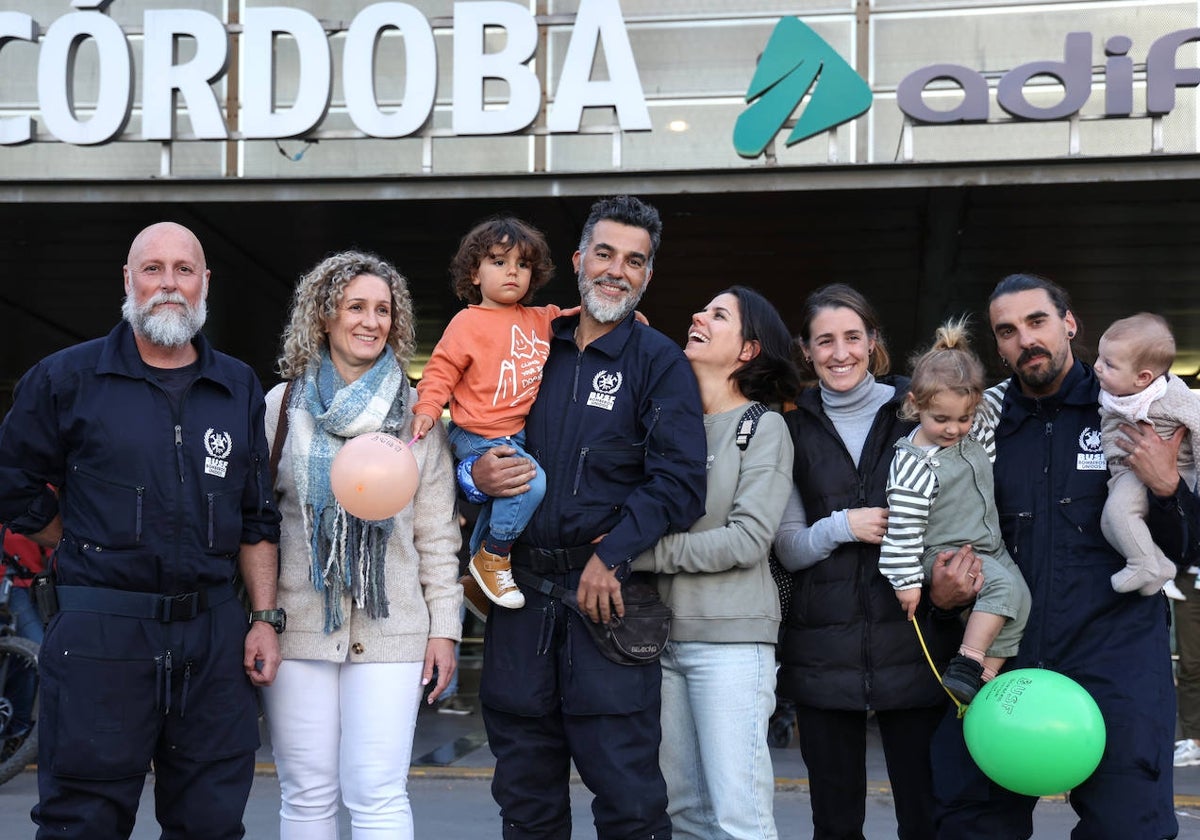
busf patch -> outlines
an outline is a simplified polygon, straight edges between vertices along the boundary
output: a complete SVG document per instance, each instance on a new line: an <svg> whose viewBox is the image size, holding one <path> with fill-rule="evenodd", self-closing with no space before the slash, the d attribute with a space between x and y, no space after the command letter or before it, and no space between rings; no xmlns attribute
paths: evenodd
<svg viewBox="0 0 1200 840"><path fill-rule="evenodd" d="M1078 439L1080 451L1077 455L1077 470L1084 471L1102 471L1107 470L1107 462L1103 453L1101 431L1085 426Z"/></svg>
<svg viewBox="0 0 1200 840"><path fill-rule="evenodd" d="M600 370L594 377L592 381L592 389L587 401L587 406L601 408L608 411L612 411L615 404L615 396L621 387L623 379L621 372L610 372L606 370Z"/></svg>
<svg viewBox="0 0 1200 840"><path fill-rule="evenodd" d="M232 443L231 436L226 432L215 432L212 428L208 428L204 434L203 441L207 456L205 460L205 473L225 479L228 467L228 460L232 450Z"/></svg>

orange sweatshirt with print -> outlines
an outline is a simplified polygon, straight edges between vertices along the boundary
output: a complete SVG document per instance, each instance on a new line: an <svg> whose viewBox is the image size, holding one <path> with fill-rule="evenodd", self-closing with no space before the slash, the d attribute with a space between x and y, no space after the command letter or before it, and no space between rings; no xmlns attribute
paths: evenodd
<svg viewBox="0 0 1200 840"><path fill-rule="evenodd" d="M562 313L560 307L553 305L530 307L520 305L498 308L470 305L453 318L437 344L418 384L418 399L412 411L438 418L448 401L452 421L463 429L489 439L512 435L521 430L541 382L543 367L549 351L550 323Z"/></svg>

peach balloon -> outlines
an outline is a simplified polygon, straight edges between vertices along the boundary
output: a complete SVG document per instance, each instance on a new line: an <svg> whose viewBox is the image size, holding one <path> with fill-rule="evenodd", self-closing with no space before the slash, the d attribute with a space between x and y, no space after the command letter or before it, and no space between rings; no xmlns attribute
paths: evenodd
<svg viewBox="0 0 1200 840"><path fill-rule="evenodd" d="M365 520L382 520L396 515L412 500L419 482L419 472L414 456L405 444L394 437L380 433L370 433L358 436L346 442L334 458L330 470L330 477L333 494L348 513Z"/></svg>

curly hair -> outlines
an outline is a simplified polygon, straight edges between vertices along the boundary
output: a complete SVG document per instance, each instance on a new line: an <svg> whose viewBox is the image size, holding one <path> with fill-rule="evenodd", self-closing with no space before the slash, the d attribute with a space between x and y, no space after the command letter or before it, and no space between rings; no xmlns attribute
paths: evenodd
<svg viewBox="0 0 1200 840"><path fill-rule="evenodd" d="M451 287L458 298L469 304L482 304L482 294L475 280L477 271L482 264L495 250L505 253L517 247L519 256L531 266L531 277L528 291L520 303L525 306L531 304L536 291L548 284L552 278L555 270L550 253L550 248L542 231L514 217L496 216L478 224L463 237L456 253L450 262Z"/></svg>
<svg viewBox="0 0 1200 840"><path fill-rule="evenodd" d="M890 372L890 357L883 337L880 320L875 310L861 293L847 284L837 283L820 287L809 295L804 304L799 340L802 347L807 349L811 343L811 324L822 310L846 308L856 313L863 322L868 337L874 341L875 347L869 362L869 372L874 376L881 376ZM805 357L802 362L803 368L815 372L810 361Z"/></svg>
<svg viewBox="0 0 1200 840"><path fill-rule="evenodd" d="M348 284L358 276L369 275L382 279L390 288L392 318L387 340L402 368L406 368L414 351L415 339L415 321L407 281L391 264L374 254L354 251L344 251L328 257L301 278L296 287L288 323L283 333L281 354L277 363L280 375L287 380L301 376L309 364L329 344L324 323L336 316Z"/></svg>
<svg viewBox="0 0 1200 840"><path fill-rule="evenodd" d="M909 395L899 412L902 419L915 420L939 392L949 391L971 399L975 407L982 398L985 382L984 368L977 355L971 350L969 342L969 319L964 316L948 321L937 329L934 344L927 350L913 357L913 370Z"/></svg>

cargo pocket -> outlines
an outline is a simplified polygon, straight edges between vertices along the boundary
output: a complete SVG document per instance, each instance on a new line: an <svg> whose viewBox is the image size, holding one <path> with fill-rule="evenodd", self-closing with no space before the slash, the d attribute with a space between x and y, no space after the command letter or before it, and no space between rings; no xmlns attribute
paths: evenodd
<svg viewBox="0 0 1200 840"><path fill-rule="evenodd" d="M132 548L141 545L144 519L145 487L138 485L116 482L73 464L70 479L74 483L71 493L72 506L69 521L64 523L66 529L81 539L93 541L102 534L105 548Z"/></svg>
<svg viewBox="0 0 1200 840"><path fill-rule="evenodd" d="M59 672L58 684L54 687L58 700L51 768L55 775L92 780L114 780L143 774L148 771L158 732L158 714L154 708L156 694L155 665L153 661L110 659L72 653L69 649L59 657L55 670Z"/></svg>
<svg viewBox="0 0 1200 840"><path fill-rule="evenodd" d="M547 714L558 706L557 672L558 668L555 638L558 611L567 609L553 601L531 598L534 602L519 610L493 609L485 626L485 648L489 653L484 659L480 690L481 703L512 715L537 716Z"/></svg>
<svg viewBox="0 0 1200 840"><path fill-rule="evenodd" d="M206 553L224 556L230 556L239 551L242 531L241 520L241 503L242 495L239 491L209 492L205 494L204 501L203 537Z"/></svg>
<svg viewBox="0 0 1200 840"><path fill-rule="evenodd" d="M659 702L661 691L661 668L658 662L642 665L623 665L614 663L602 655L582 622L590 619L571 614L568 621L566 643L569 659L569 667L563 677L563 713L579 715L619 715L645 711Z"/></svg>
<svg viewBox="0 0 1200 840"><path fill-rule="evenodd" d="M257 691L245 673L242 660L245 629L245 615L238 601L226 601L195 621L194 633L175 658L172 681L175 696L171 713L165 724L164 740L168 748L197 761L215 761L255 750L259 747Z"/></svg>

